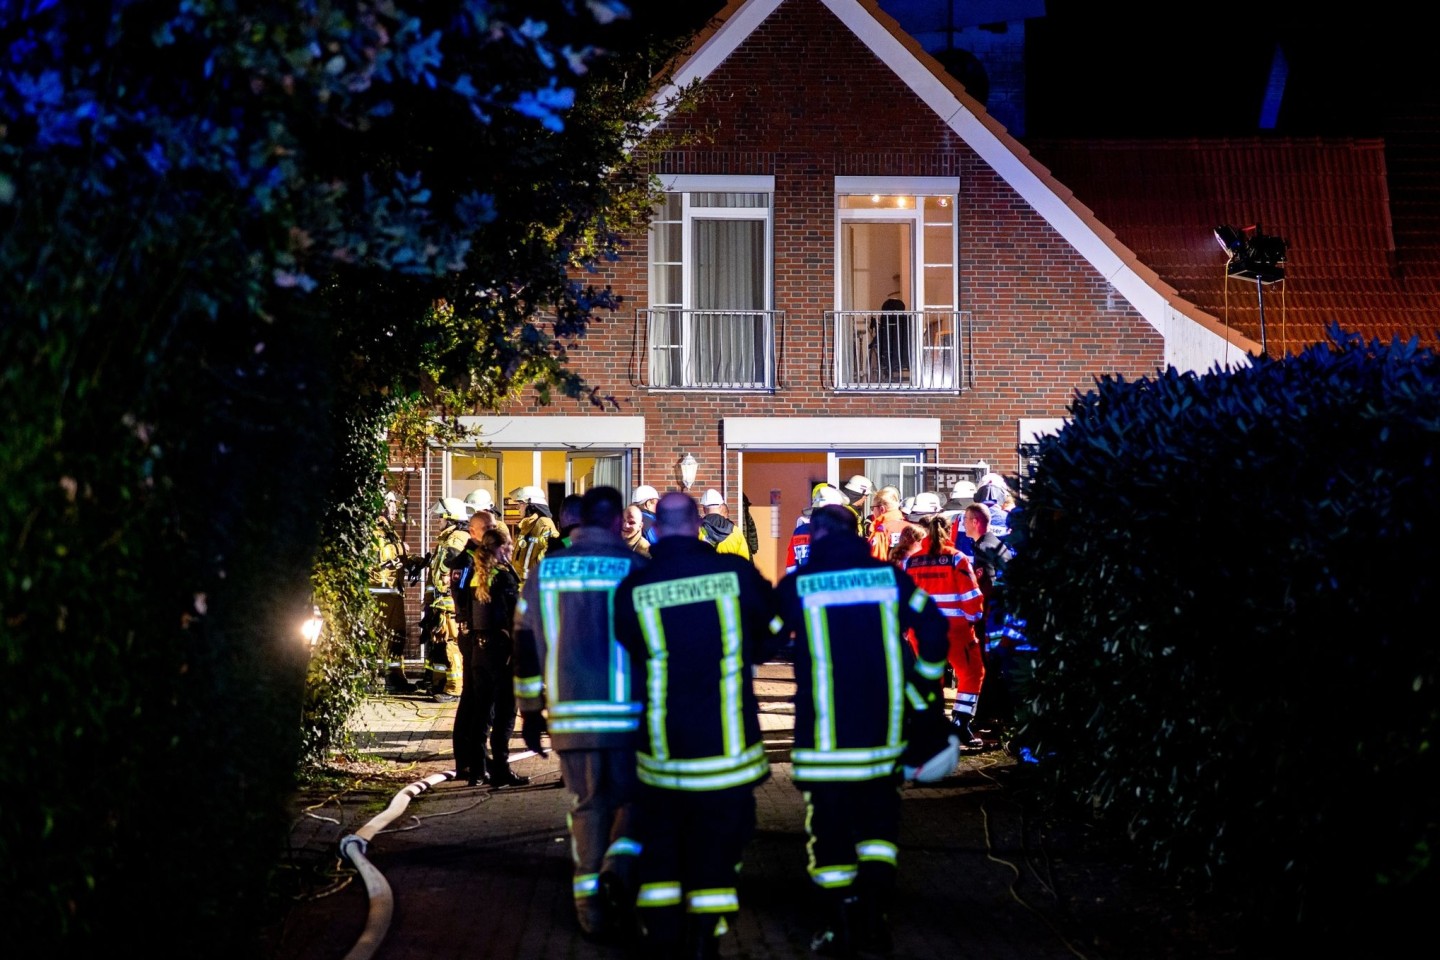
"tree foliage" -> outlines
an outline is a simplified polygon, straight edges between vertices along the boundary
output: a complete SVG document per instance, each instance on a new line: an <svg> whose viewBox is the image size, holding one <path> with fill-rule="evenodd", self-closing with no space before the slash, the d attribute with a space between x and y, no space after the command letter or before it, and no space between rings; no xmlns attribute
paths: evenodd
<svg viewBox="0 0 1440 960"><path fill-rule="evenodd" d="M506 6L481 0L120 0L80 4L28 0L0 5L0 524L7 555L0 581L5 718L13 734L0 751L0 887L26 941L153 933L161 914L171 948L244 953L254 940L298 749L307 652L294 635L315 597L334 605L327 642L362 648L367 619L354 584L376 508L384 458L374 440L402 402L493 404L531 383L547 395L601 396L565 371L565 345L614 300L570 278L615 250L611 225L644 210L646 185L625 152L674 19L635 24L619 0L544 0Z"/></svg>

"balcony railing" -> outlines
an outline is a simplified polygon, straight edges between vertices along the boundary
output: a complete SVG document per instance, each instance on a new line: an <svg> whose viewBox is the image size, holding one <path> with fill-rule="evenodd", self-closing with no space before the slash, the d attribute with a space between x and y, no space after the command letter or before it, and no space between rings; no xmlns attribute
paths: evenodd
<svg viewBox="0 0 1440 960"><path fill-rule="evenodd" d="M836 391L957 391L971 384L969 343L972 317L968 311L923 310L919 311L832 311L825 314L833 333L833 386Z"/></svg>
<svg viewBox="0 0 1440 960"><path fill-rule="evenodd" d="M654 388L721 390L770 390L776 387L777 330L783 341L783 312L762 310L699 310L661 307L636 310L636 382Z"/></svg>

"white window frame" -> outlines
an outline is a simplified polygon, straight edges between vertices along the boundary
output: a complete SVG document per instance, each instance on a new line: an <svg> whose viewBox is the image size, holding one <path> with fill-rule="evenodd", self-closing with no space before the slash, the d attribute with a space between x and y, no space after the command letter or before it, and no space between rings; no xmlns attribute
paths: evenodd
<svg viewBox="0 0 1440 960"><path fill-rule="evenodd" d="M844 260L842 238L843 223L849 219L876 222L907 222L912 225L913 241L910 286L914 302L906 306L911 312L928 309L959 310L959 273L958 250L960 225L958 215L959 177L940 177L840 176L834 180L834 309L843 310ZM924 234L926 223L923 202L907 208L841 208L841 197L878 195L915 197L946 196L950 198L951 248L948 252L948 261L927 261ZM951 267L951 280L948 303L929 303L925 295L925 266L946 263Z"/></svg>
<svg viewBox="0 0 1440 960"><path fill-rule="evenodd" d="M677 308L686 312L681 338L681 382L674 389L706 389L684 383L685 371L690 371L695 339L690 311L694 310L694 280L695 260L693 224L695 220L717 220L722 219L762 221L764 225L763 251L764 311L774 311L774 239L775 177L768 175L709 175L676 174L661 176L664 193L681 195L681 256L680 303L655 300L653 273L647 277L648 305L653 308ZM698 193L763 193L769 197L765 207L699 207L691 199ZM655 267L655 247L652 241L648 249L649 266ZM773 337L766 350L774 352ZM766 367L774 369L773 359ZM646 350L650 349L647 336Z"/></svg>

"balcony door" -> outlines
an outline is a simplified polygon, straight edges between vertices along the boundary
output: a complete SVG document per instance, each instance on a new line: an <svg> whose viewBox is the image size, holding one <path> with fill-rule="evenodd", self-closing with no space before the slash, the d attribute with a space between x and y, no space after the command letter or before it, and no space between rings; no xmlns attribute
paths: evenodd
<svg viewBox="0 0 1440 960"><path fill-rule="evenodd" d="M883 218L852 219L841 215L841 310L853 312L849 332L852 374L858 381L876 383L907 383L915 360L914 319L904 312L912 309L915 270L914 241L916 224L913 216L895 216L887 209Z"/></svg>
<svg viewBox="0 0 1440 960"><path fill-rule="evenodd" d="M836 182L836 384L845 389L950 389L956 385L958 303L957 244L958 180L947 178L840 177Z"/></svg>

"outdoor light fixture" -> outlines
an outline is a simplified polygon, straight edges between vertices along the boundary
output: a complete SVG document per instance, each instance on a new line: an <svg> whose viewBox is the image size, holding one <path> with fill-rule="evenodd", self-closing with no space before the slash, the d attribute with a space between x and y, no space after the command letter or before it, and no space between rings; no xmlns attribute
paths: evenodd
<svg viewBox="0 0 1440 960"><path fill-rule="evenodd" d="M1267 350L1263 295L1263 284L1278 282L1285 278L1284 264L1288 245L1284 239L1263 234L1258 224L1241 228L1225 225L1214 228L1214 236L1228 258L1226 277L1255 280L1259 307L1260 331L1262 351Z"/></svg>
<svg viewBox="0 0 1440 960"><path fill-rule="evenodd" d="M313 606L311 616L304 621L300 629L301 635L309 644L312 648L317 644L324 623L319 606Z"/></svg>
<svg viewBox="0 0 1440 960"><path fill-rule="evenodd" d="M698 462L691 454L687 453L682 457L679 465L682 485L683 488L687 490L694 485L696 478L698 466Z"/></svg>
<svg viewBox="0 0 1440 960"><path fill-rule="evenodd" d="M1287 246L1286 241L1280 238L1263 234L1258 225L1238 228L1223 224L1213 230L1215 238L1228 257L1227 276L1256 280L1262 283L1273 283L1285 278L1284 268Z"/></svg>

